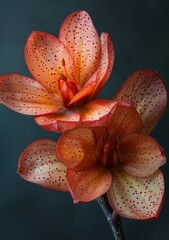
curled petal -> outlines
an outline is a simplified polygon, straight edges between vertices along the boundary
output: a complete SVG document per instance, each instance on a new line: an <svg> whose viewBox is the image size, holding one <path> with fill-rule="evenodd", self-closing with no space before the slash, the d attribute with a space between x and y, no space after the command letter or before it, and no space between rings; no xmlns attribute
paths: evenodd
<svg viewBox="0 0 169 240"><path fill-rule="evenodd" d="M95 87L92 92L90 96L90 100L95 98L98 94L108 79L111 73L114 61L114 50L113 46L112 41L109 34L107 33L102 33L100 38L101 44L101 56L98 69L96 73L94 75L97 79ZM87 83L88 84L93 81L93 76L92 76Z"/></svg>
<svg viewBox="0 0 169 240"><path fill-rule="evenodd" d="M67 170L67 180L69 188L75 203L79 201L86 202L92 201L93 200L97 198L107 192L110 187L112 179L110 172L107 169L99 167L96 167L88 171L78 172L76 172L70 169Z"/></svg>
<svg viewBox="0 0 169 240"><path fill-rule="evenodd" d="M85 83L96 70L98 66L100 58L100 40L96 30L89 15L84 11L78 11L69 15L64 21L60 29L59 35L59 39L64 43L70 52L74 60L76 69L76 80L82 87Z"/></svg>
<svg viewBox="0 0 169 240"><path fill-rule="evenodd" d="M91 121L98 120L103 117L106 116L107 116L107 120L106 124L108 122L109 114L114 107L116 106L117 102L107 99L96 99L90 102L85 105L82 106L81 115L81 120L86 121Z"/></svg>
<svg viewBox="0 0 169 240"><path fill-rule="evenodd" d="M76 127L87 127L85 126L92 127L103 127L107 125L109 117L109 114L112 109L117 103L117 102L111 100L105 99L96 99L92 101L86 104L85 104L78 108L76 108L76 111L78 111L80 119L77 119L72 121L72 118L70 121L66 119L60 120L58 120L58 123L57 123L59 131L62 132L67 131L65 130L70 130Z"/></svg>
<svg viewBox="0 0 169 240"><path fill-rule="evenodd" d="M70 109L64 109L55 114L50 114L43 116L39 116L35 118L36 123L40 125L43 128L50 131L56 131L63 132L67 130L70 130L76 127L82 126L97 127L102 126L106 126L109 118L109 114L111 110L117 103L117 102L111 100L105 99L96 99L92 101L79 107Z"/></svg>
<svg viewBox="0 0 169 240"><path fill-rule="evenodd" d="M107 124L109 119L109 115L111 111L117 103L117 102L106 99L96 99L78 108L72 110L71 118L59 119L58 122L58 128L60 132L63 132L67 130L70 130L76 127L83 127L81 126L87 127L85 126L94 127L102 127L107 126ZM75 111L76 117L73 118L73 114Z"/></svg>
<svg viewBox="0 0 169 240"><path fill-rule="evenodd" d="M41 85L37 82L30 78L17 74L7 74L5 75L1 75L0 78L0 103L1 103L12 110L23 114L30 115L37 115L49 113L54 112L60 110L62 107L61 103L58 100L54 95L50 93Z"/></svg>
<svg viewBox="0 0 169 240"><path fill-rule="evenodd" d="M96 165L96 156L99 150L97 144L96 137L93 132L90 128L76 128L62 135L59 139L56 146L56 151L58 159L62 162L69 168L71 168L76 171L83 171L87 170Z"/></svg>
<svg viewBox="0 0 169 240"><path fill-rule="evenodd" d="M111 141L115 142L118 140L120 140L129 134L136 133L140 133L142 128L142 122L140 117L135 108L131 105L127 103L123 102L118 102L114 107L110 113L110 116L108 128L108 138L112 140Z"/></svg>
<svg viewBox="0 0 169 240"><path fill-rule="evenodd" d="M66 192L64 191L69 191L67 186L66 175L66 171L67 169L64 164L59 161L58 160L56 156L56 142L46 139L41 139L36 141L35 141L29 145L27 147L22 153L20 156L18 166L18 172L20 176L26 180L34 183L49 189Z"/></svg>
<svg viewBox="0 0 169 240"><path fill-rule="evenodd" d="M156 172L161 165L165 164L166 160L166 158L162 149L159 145L154 139L149 136L138 134L133 134L124 138L120 144L117 146L119 147L118 154L118 158L120 162L120 165L125 171L133 176L142 177L147 177L151 175Z"/></svg>
<svg viewBox="0 0 169 240"><path fill-rule="evenodd" d="M64 109L56 113L40 116L35 117L35 122L39 125L44 129L50 131L60 132L64 132L66 130L74 128L74 125L75 127L78 122L79 124L80 119L80 115L78 111L74 109L72 110L71 110L64 108ZM63 127L62 124L61 125L61 126L58 124L63 122ZM74 123L73 125L72 127L72 123Z"/></svg>
<svg viewBox="0 0 169 240"><path fill-rule="evenodd" d="M25 60L28 67L31 73L37 81L47 89L53 93L57 94L59 97L58 84L58 80L61 78L65 78L73 81L74 77L74 65L73 60L69 52L65 46L60 40L53 36L47 33L43 32L32 32L27 41L25 48Z"/></svg>
<svg viewBox="0 0 169 240"><path fill-rule="evenodd" d="M140 70L130 75L113 99L113 100L120 101L126 101L134 104L142 119L143 123L143 133L149 134L153 129L164 112L166 108L167 100L167 95L165 87L161 78L158 73L152 70Z"/></svg>
<svg viewBox="0 0 169 240"><path fill-rule="evenodd" d="M158 218L159 213L162 205L163 196L164 192L164 181L162 172L159 170L155 173L149 177L144 178L134 177L126 173L122 169L117 169L112 172L112 184L108 192L108 198L111 205L114 210L120 215L129 218L137 219L142 220L147 219Z"/></svg>
<svg viewBox="0 0 169 240"><path fill-rule="evenodd" d="M96 82L92 82L92 83L88 85L83 87L72 99L68 105L69 107L75 105L80 105L81 103L86 101L87 97L89 97L96 84Z"/></svg>

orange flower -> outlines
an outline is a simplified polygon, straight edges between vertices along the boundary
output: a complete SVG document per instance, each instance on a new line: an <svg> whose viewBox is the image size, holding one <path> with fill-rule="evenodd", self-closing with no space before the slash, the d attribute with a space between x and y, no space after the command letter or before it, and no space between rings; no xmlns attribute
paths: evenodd
<svg viewBox="0 0 169 240"><path fill-rule="evenodd" d="M118 214L129 218L140 219L148 219L158 217L162 203L164 191L164 183L163 174L158 168L166 162L166 158L162 149L154 139L146 134L150 132L153 128L166 108L167 98L165 88L157 72L144 70L131 75L115 97L116 99L121 98L132 102L132 104L120 101L111 101L111 109L105 114L103 124L98 127L86 127L82 126L66 132L60 137L57 143L51 140L43 139L34 142L26 148L20 157L18 168L18 172L24 179L50 189L70 192L75 202L86 202L91 201L106 193L110 203L113 208Z"/></svg>
<svg viewBox="0 0 169 240"><path fill-rule="evenodd" d="M111 205L119 215L136 219L145 219L157 217L162 202L164 190L164 182L162 173L158 168L165 163L166 159L162 149L154 139L146 135L141 134L142 126L142 122L137 112L132 106L122 102L118 102L112 110L107 128L76 128L62 135L59 139L56 147L57 157L67 168L67 173L66 177L69 189L75 202L81 201L84 202L92 201L107 192L108 198Z"/></svg>
<svg viewBox="0 0 169 240"><path fill-rule="evenodd" d="M108 33L102 33L100 39L90 17L85 11L79 11L73 13L66 18L60 29L58 38L43 32L33 32L28 39L25 48L25 61L34 79L29 78L18 74L9 74L0 76L0 102L12 110L23 114L32 115L37 115L36 122L43 127L52 131L58 131L57 124L57 119L78 121L84 109L74 111L74 107L79 106L95 98L107 80L111 72L114 59L114 52L111 39ZM53 124L55 121L55 127Z"/></svg>
<svg viewBox="0 0 169 240"><path fill-rule="evenodd" d="M117 93L113 98L114 101L125 101L134 105L141 117L143 122L143 128L142 133L148 134L152 131L166 109L167 97L166 90L163 81L157 72L152 70L147 69L143 69L135 72L130 75ZM72 129L75 127L84 125L93 126L103 126L107 118L107 115L110 111L114 104L112 100L104 99L96 99L92 101L75 109L69 110L65 109L56 114L45 115L36 118L35 120L39 122L40 125L47 129L55 131L57 129L61 132Z"/></svg>

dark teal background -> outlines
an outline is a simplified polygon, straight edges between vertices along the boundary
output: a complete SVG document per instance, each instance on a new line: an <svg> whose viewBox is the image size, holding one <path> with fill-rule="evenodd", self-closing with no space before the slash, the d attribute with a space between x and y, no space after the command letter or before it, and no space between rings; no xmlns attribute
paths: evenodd
<svg viewBox="0 0 169 240"><path fill-rule="evenodd" d="M111 77L99 96L111 98L129 74L141 68L148 68L156 70L160 73L163 78L168 89L169 89L169 6L168 0L144 0L140 1L126 0L52 0L31 0L27 1L19 0L18 1L0 0L0 74L16 72L30 76L24 61L23 54L24 45L28 37L33 30L45 31L55 35L57 35L60 26L65 17L72 12L82 9L86 10L91 16L95 26L99 33L103 31L110 33L114 42L115 52L115 64ZM0 240L84 240L89 239L106 240L113 239L111 231L97 203L93 202L85 204L74 205L69 194L60 193L47 190L30 183L23 180L16 174L18 157L25 147L34 140L39 138L46 137L53 139L57 139L58 135L43 130L34 123L33 117L29 117L12 112L4 107L0 105ZM136 221L127 219L123 219L123 228L127 240L165 240L169 239L169 171L168 164L162 168L165 175L166 187L166 191L163 208L159 219L154 221ZM168 119L169 114L166 113L152 134L164 148L167 155L169 154L168 143L169 132Z"/></svg>

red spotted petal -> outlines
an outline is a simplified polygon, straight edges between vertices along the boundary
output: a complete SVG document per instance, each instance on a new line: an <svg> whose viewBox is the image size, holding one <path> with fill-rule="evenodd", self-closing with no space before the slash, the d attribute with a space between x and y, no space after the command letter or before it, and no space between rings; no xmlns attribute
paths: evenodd
<svg viewBox="0 0 169 240"><path fill-rule="evenodd" d="M109 114L111 110L116 104L116 102L111 100L105 99L96 99L75 109L64 109L59 112L55 114L50 114L42 116L39 116L35 118L36 123L40 125L43 128L50 131L56 131L63 132L67 130L70 130L76 127L83 126L98 127L102 126L106 126L109 118Z"/></svg>
<svg viewBox="0 0 169 240"><path fill-rule="evenodd" d="M28 115L37 115L55 112L61 109L62 107L61 103L58 100L54 95L50 93L42 86L37 82L30 78L17 74L8 74L4 75L0 75L0 102L1 103L12 110L21 113Z"/></svg>
<svg viewBox="0 0 169 240"><path fill-rule="evenodd" d="M111 205L114 210L120 215L124 217L142 220L147 219L158 218L159 213L162 205L163 196L164 192L164 181L162 172L159 170L155 173L149 177L144 178L134 177L126 173L123 170L117 169L112 172L112 184L108 193L108 198Z"/></svg>
<svg viewBox="0 0 169 240"><path fill-rule="evenodd" d="M115 106L116 106L117 102L107 99L96 99L90 102L85 105L82 106L81 115L81 120L86 121L91 121L98 120L105 116L107 116L107 122L108 120L109 114Z"/></svg>
<svg viewBox="0 0 169 240"><path fill-rule="evenodd" d="M26 180L34 183L49 189L60 191L69 191L67 186L66 175L66 169L67 169L63 163L59 162L56 156L56 142L46 139L42 139L35 141L29 145L27 147L20 156L18 166L18 172L20 176Z"/></svg>
<svg viewBox="0 0 169 240"><path fill-rule="evenodd" d="M121 143L119 145L118 158L120 162L120 165L125 171L133 176L142 177L147 177L151 175L156 172L161 165L165 164L166 160L166 158L162 149L156 141L152 138L148 136L139 134L132 134L123 139Z"/></svg>
<svg viewBox="0 0 169 240"><path fill-rule="evenodd" d="M25 49L25 60L30 71L34 78L47 89L52 92L58 95L60 94L58 90L58 80L61 78L65 78L73 81L75 75L74 70L74 65L73 60L69 52L65 46L60 40L53 36L47 33L41 32L33 32L29 37L26 44Z"/></svg>
<svg viewBox="0 0 169 240"><path fill-rule="evenodd" d="M72 109L74 110L70 110L65 108L57 113L55 113L41 116L37 116L34 121L44 129L50 131L60 132L64 132L66 130L74 128L74 127L80 120L80 115L78 111L79 110ZM73 127L71 127L71 124L73 124ZM58 123L63 123L63 125L61 124Z"/></svg>
<svg viewBox="0 0 169 240"><path fill-rule="evenodd" d="M110 114L110 117L108 129L108 138L115 142L120 140L129 134L136 133L140 133L142 128L142 122L140 117L135 108L131 105L127 103L123 102L118 102L112 110Z"/></svg>
<svg viewBox="0 0 169 240"><path fill-rule="evenodd" d="M100 40L96 30L89 15L84 11L78 11L71 14L66 18L61 27L59 34L59 38L66 46L70 52L74 60L76 69L76 79L78 83L82 86L83 86L96 70L98 66L100 58Z"/></svg>
<svg viewBox="0 0 169 240"><path fill-rule="evenodd" d="M72 121L72 119L71 118L69 122L67 119L63 120L58 120L57 124L58 126L59 132L63 132L67 130L70 130L76 127L86 127L84 126L93 127L102 127L107 126L108 121L109 117L109 114L112 109L116 104L116 102L111 100L105 99L96 99L76 109L77 112L78 110L80 119L76 118L78 119Z"/></svg>
<svg viewBox="0 0 169 240"><path fill-rule="evenodd" d="M143 129L143 133L149 134L153 129L164 112L166 108L167 100L167 95L165 87L161 78L157 72L150 70L140 70L130 75L119 91L112 100L121 101L126 101L134 104L142 119L144 127Z"/></svg>
<svg viewBox="0 0 169 240"><path fill-rule="evenodd" d="M107 192L110 187L112 179L110 172L107 169L99 167L96 167L88 171L78 172L76 172L70 169L67 170L67 180L69 187L71 193L75 203L79 201L86 202L92 201Z"/></svg>
<svg viewBox="0 0 169 240"><path fill-rule="evenodd" d="M96 85L92 92L90 96L90 100L95 98L103 87L106 82L108 79L111 73L114 61L114 50L113 46L112 41L109 34L107 33L102 33L101 36L100 40L101 42L101 57L99 65L97 72L95 75L97 78ZM91 77L87 83L87 84L93 81L93 77Z"/></svg>
<svg viewBox="0 0 169 240"><path fill-rule="evenodd" d="M72 168L75 171L83 171L87 170L96 165L96 158L98 154L99 150L98 146L97 139L93 132L90 128L76 128L62 135L59 139L56 146L56 151L58 159L65 164L68 168Z"/></svg>

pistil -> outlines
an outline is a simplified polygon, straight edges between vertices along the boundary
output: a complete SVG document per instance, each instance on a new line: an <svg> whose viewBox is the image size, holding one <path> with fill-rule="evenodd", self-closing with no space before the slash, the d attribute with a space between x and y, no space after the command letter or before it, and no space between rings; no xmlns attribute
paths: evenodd
<svg viewBox="0 0 169 240"><path fill-rule="evenodd" d="M75 86L74 82L68 80L66 77L62 76L58 81L58 84L59 88L63 101L64 105L67 106L73 97L76 95L78 91L76 85Z"/></svg>
<svg viewBox="0 0 169 240"><path fill-rule="evenodd" d="M107 142L104 146L102 152L101 165L108 168L113 168L117 165L118 161L117 156L117 149L116 144L114 144L111 142Z"/></svg>

